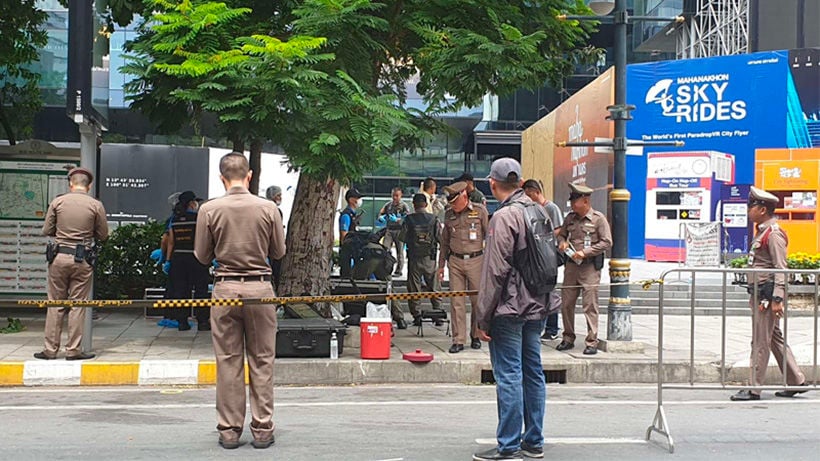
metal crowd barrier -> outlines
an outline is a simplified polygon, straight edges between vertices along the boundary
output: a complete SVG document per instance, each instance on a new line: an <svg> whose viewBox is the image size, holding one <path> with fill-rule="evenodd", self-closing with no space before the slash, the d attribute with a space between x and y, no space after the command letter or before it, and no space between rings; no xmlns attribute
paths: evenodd
<svg viewBox="0 0 820 461"><path fill-rule="evenodd" d="M694 268L678 268L665 271L660 278L658 320L657 409L651 426L646 430L645 439L649 442L653 433L657 433L666 438L668 451L673 454L675 446L663 404L663 391L667 389L688 390L754 390L758 391L769 390L816 391L820 389L817 382L818 360L818 297L820 293L820 270L782 269ZM787 382L788 370L788 360L783 360L783 381L781 385L761 385L757 386L728 384L726 375L727 313L727 276L745 272L749 284L753 284L763 278L763 274L785 274L786 279L783 314L782 332L784 340L783 354L789 349L788 340L788 332L789 276L814 275L813 287L813 361L810 375L805 376L808 387L789 386ZM682 272L691 273L691 300L689 384L664 383L664 281L669 274ZM700 273L722 274L721 319L720 385L695 383L695 306L697 285L696 276ZM753 324L759 314L759 310L752 307L759 304L757 289L750 296ZM754 349L754 334L750 327L749 332L752 338L752 352ZM750 375L753 370L750 364Z"/></svg>

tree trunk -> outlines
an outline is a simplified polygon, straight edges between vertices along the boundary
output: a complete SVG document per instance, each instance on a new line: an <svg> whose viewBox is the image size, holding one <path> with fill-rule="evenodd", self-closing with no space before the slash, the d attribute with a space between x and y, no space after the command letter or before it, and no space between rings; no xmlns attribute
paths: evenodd
<svg viewBox="0 0 820 461"><path fill-rule="evenodd" d="M255 138L250 142L250 157L249 161L251 170L253 173L249 187L249 191L253 194L257 196L259 187L259 179L261 175L261 160L262 146L263 144L261 139Z"/></svg>
<svg viewBox="0 0 820 461"><path fill-rule="evenodd" d="M7 113L3 106L3 103L0 99L0 124L5 132L8 141L10 146L16 145L16 137L14 131L8 118Z"/></svg>
<svg viewBox="0 0 820 461"><path fill-rule="evenodd" d="M332 179L316 180L303 173L299 179L294 202L289 221L286 243L287 252L283 262L282 278L280 284L281 295L324 295L329 293L329 277L331 269L331 259L334 236L333 229L337 202L341 184ZM320 306L325 316L329 317L329 306Z"/></svg>
<svg viewBox="0 0 820 461"><path fill-rule="evenodd" d="M238 137L236 137L232 139L232 146L233 152L244 153L244 140Z"/></svg>

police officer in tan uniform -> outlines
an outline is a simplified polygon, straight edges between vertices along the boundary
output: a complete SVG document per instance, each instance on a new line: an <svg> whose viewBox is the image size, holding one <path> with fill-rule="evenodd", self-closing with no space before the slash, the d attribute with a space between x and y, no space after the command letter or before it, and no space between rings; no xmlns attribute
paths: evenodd
<svg viewBox="0 0 820 461"><path fill-rule="evenodd" d="M450 291L478 290L481 276L481 268L485 237L488 224L488 211L483 205L470 202L466 189L468 185L464 182L458 182L444 188L450 206L446 211L440 243L441 247L438 265L439 280L443 280L445 263L449 266ZM463 351L467 333L466 316L466 301L464 297L453 297L451 301L451 319L453 326L453 343L449 350L450 354ZM481 349L481 344L478 334L476 315L471 315L470 339L472 349ZM471 308L474 313L477 306L477 295L470 296Z"/></svg>
<svg viewBox="0 0 820 461"><path fill-rule="evenodd" d="M48 268L48 299L53 300L88 300L90 294L93 272L93 266L86 259L86 253L90 251L95 240L98 242L107 239L109 232L103 204L88 194L94 176L87 168L73 168L68 174L69 184L69 193L58 196L53 200L48 208L42 232L45 236L53 237L54 246ZM34 354L35 358L47 360L55 359L60 347L63 318L68 314L68 340L65 346L66 352L66 360L83 360L93 358L96 354L80 351L86 308L52 307L48 309L45 327L45 346L43 351Z"/></svg>
<svg viewBox="0 0 820 461"><path fill-rule="evenodd" d="M787 383L791 386L806 386L806 380L784 338L778 322L782 316L785 291L785 273L774 274L749 274L751 296L750 301L753 323L753 336L750 363L750 386L760 386L765 384L765 377L768 366L770 353L774 355L781 371L787 366ZM788 239L784 231L778 226L774 211L779 201L777 196L752 186L750 193L748 211L749 218L756 226L756 235L752 242L749 260L749 266L753 268L787 269L786 254ZM751 390L742 390L730 397L734 401L760 400L759 391ZM806 391L779 391L774 394L781 397L792 397ZM757 297L751 290L758 290Z"/></svg>
<svg viewBox="0 0 820 461"><path fill-rule="evenodd" d="M240 153L233 152L223 156L220 162L220 177L227 192L225 196L205 203L200 207L197 222L194 247L194 255L203 264L210 264L215 257L218 264L212 296L216 299L237 298L264 298L274 296L269 261L279 259L285 254L284 231L281 216L274 202L257 197L247 190L252 176L247 159ZM212 336L217 366L216 404L220 445L227 449L237 448L243 430L246 412L244 364L247 354L249 373L252 444L255 448L266 448L274 443L273 402L273 374L277 326L276 309L271 305L251 305L242 307L214 306L211 313Z"/></svg>
<svg viewBox="0 0 820 461"><path fill-rule="evenodd" d="M570 193L571 211L566 217L558 235L559 250L566 253L568 249L572 255L565 265L562 294L563 341L555 348L560 351L573 349L575 339L575 304L580 291L578 285L583 290L582 303L588 331L586 336L584 354L593 355L597 353L598 339L598 293L604 254L612 245L611 229L605 215L591 208L590 199L593 189L581 184L570 183Z"/></svg>

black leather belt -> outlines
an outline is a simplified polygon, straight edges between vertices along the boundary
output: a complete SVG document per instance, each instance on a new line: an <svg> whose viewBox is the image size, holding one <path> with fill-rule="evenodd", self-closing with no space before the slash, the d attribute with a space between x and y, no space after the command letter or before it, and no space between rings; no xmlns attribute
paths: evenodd
<svg viewBox="0 0 820 461"><path fill-rule="evenodd" d="M453 252L450 252L450 257L455 257L457 258L466 260L474 258L483 255L483 250L479 250L479 251L471 253L465 254L461 254Z"/></svg>
<svg viewBox="0 0 820 461"><path fill-rule="evenodd" d="M216 281L219 282L230 281L253 282L259 281L262 282L270 282L270 275L254 275L252 276L216 276Z"/></svg>
<svg viewBox="0 0 820 461"><path fill-rule="evenodd" d="M58 251L58 253L64 254L75 255L76 251L76 246L68 247L59 246Z"/></svg>

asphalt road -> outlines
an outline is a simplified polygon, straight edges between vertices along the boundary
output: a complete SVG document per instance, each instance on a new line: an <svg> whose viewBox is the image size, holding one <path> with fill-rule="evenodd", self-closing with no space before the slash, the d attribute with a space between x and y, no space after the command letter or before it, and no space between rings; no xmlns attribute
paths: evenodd
<svg viewBox="0 0 820 461"><path fill-rule="evenodd" d="M493 447L496 416L494 386L430 385L288 388L276 388L276 445L265 451L250 447L250 432L246 429L240 449L228 451L216 445L214 388L34 388L0 389L0 430L4 460L67 460L258 459L301 460L469 460L475 451ZM820 447L820 430L817 425L820 395L809 393L794 399L780 399L767 392L762 400L751 404L728 402L729 391L666 391L666 410L677 451L672 455L656 443L645 443L643 436L656 411L655 388L648 386L552 386L548 388L545 459L658 460L817 460Z"/></svg>

